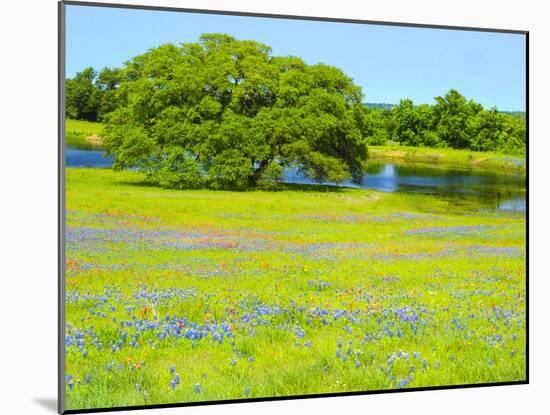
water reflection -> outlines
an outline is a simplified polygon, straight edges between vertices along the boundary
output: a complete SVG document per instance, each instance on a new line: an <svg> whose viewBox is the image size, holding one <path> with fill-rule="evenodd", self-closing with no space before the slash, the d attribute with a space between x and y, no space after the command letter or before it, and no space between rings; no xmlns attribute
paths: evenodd
<svg viewBox="0 0 550 415"><path fill-rule="evenodd" d="M343 183L344 186L371 189L387 192L403 192L429 194L450 197L458 203L473 199L481 202L490 209L495 209L520 212L525 212L526 208L525 197L525 176L518 174L501 174L475 169L444 168L439 166L417 163L408 163L398 164L390 162L369 161L363 181L360 185L348 181ZM285 171L285 181L295 183L312 183L312 181L293 171Z"/></svg>

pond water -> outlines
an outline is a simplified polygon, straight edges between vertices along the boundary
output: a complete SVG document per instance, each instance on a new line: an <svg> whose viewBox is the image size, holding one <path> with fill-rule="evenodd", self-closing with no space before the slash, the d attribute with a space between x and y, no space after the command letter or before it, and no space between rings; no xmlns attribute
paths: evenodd
<svg viewBox="0 0 550 415"><path fill-rule="evenodd" d="M85 167L108 168L112 166L114 159L113 157L104 157L104 150L88 150L78 149L67 145L65 152L65 165L68 167Z"/></svg>
<svg viewBox="0 0 550 415"><path fill-rule="evenodd" d="M387 192L402 192L430 194L451 198L458 203L473 200L482 202L486 209L495 209L505 211L526 212L526 201L525 194L526 180L524 175L514 174L500 174L477 169L466 169L450 168L419 163L397 163L390 161L372 160L367 163L367 173L360 185L348 181L341 184L350 187L372 189ZM105 158L103 150L84 150L68 146L65 153L66 167L83 167L110 168L113 162L113 157ZM308 184L316 183L300 174L290 170L286 170L284 175L285 181L289 183Z"/></svg>

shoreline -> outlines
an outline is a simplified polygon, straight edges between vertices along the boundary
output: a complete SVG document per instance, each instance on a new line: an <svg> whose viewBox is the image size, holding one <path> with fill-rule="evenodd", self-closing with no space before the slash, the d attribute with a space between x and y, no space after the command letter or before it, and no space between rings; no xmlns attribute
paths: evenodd
<svg viewBox="0 0 550 415"><path fill-rule="evenodd" d="M463 168L496 171L507 173L526 174L526 158L522 156L517 156L498 153L486 152L476 152L468 150L444 149L425 147L389 146L369 146L369 160L383 160L399 162L421 163L434 166L447 167L461 167Z"/></svg>

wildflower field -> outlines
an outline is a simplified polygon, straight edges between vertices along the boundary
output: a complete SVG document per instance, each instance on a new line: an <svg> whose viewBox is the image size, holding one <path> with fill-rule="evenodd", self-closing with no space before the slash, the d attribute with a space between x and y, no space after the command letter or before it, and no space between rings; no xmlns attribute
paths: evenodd
<svg viewBox="0 0 550 415"><path fill-rule="evenodd" d="M175 191L145 185L143 176L137 172L68 168L66 179L66 409L77 409L422 387L526 380L526 225L524 213L485 211L473 202L458 203L431 195L388 193L358 189L334 189L317 186L286 186L280 191L229 192L205 190Z"/></svg>

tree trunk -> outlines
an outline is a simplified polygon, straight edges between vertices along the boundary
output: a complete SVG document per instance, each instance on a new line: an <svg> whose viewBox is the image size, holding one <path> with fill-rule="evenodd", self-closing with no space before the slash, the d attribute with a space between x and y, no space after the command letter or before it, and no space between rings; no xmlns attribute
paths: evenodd
<svg viewBox="0 0 550 415"><path fill-rule="evenodd" d="M260 160L258 167L256 168L253 167L253 171L251 175L249 177L249 185L253 187L256 186L262 175L265 169L268 165L270 161L270 159L265 159L261 161Z"/></svg>

